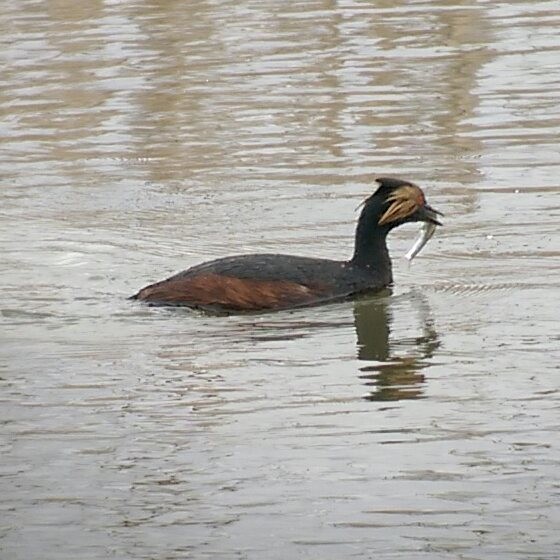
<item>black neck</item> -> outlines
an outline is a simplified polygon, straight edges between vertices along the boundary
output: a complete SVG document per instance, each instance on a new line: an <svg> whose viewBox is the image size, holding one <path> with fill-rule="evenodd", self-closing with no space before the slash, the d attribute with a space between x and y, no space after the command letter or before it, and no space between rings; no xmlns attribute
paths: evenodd
<svg viewBox="0 0 560 560"><path fill-rule="evenodd" d="M385 272L391 275L391 263L386 243L386 237L391 228L378 225L380 210L379 205L375 201L370 199L366 204L360 216L356 230L354 255L351 260L352 263L363 268L375 270L379 272Z"/></svg>

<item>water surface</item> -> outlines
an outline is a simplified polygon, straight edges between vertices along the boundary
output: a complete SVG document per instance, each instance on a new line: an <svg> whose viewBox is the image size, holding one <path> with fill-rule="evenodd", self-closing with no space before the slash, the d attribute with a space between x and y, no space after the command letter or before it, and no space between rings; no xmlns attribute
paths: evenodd
<svg viewBox="0 0 560 560"><path fill-rule="evenodd" d="M493 2L213 1L41 2L37 0L9 0L1 10L0 141L1 337L0 552L5 559L334 559L556 559L560 548L559 412L560 312L559 189L560 1L500 3ZM243 252L284 252L340 259L350 255L356 208L380 174L401 176L424 186L431 204L446 213L445 224L409 269L402 257L417 232L411 225L392 234L395 289L360 301L261 316L209 317L187 310L150 309L124 299L141 286L205 259Z"/></svg>

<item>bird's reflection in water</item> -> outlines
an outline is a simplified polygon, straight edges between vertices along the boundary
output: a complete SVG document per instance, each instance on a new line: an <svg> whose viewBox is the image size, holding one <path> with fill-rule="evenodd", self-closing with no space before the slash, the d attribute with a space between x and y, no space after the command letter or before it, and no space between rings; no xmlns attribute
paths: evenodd
<svg viewBox="0 0 560 560"><path fill-rule="evenodd" d="M354 302L354 315L359 359L367 363L360 370L360 377L371 390L364 398L373 401L392 401L422 398L425 379L423 371L440 344L426 296L413 292L394 298L388 293ZM411 321L411 316L416 319L409 327L412 332L417 332L418 336L393 339L391 334L394 318L394 311L398 309L399 305L406 306L408 313L407 321ZM403 328L399 325L394 325L397 332Z"/></svg>

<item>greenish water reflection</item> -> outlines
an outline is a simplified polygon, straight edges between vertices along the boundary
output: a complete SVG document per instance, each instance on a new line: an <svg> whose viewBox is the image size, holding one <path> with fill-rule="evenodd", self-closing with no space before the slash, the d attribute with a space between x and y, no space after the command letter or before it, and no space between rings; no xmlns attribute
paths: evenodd
<svg viewBox="0 0 560 560"><path fill-rule="evenodd" d="M441 343L432 318L427 298L415 291L402 297L401 301L406 298L405 303L414 310L420 324L411 324L410 329L420 329L420 335L391 341L391 330L394 319L392 310L395 299L385 295L355 302L354 307L354 319L357 337L358 358L368 363L360 368L360 377L371 390L365 398L371 401L391 401L422 398L425 379L423 371Z"/></svg>

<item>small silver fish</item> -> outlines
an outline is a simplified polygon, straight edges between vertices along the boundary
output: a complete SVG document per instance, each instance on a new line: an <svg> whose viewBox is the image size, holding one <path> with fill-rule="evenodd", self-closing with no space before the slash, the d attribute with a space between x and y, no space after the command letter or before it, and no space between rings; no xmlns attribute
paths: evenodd
<svg viewBox="0 0 560 560"><path fill-rule="evenodd" d="M420 231L414 243L410 249L405 255L405 257L410 263L414 258L422 249L434 234L437 225L431 222L424 222Z"/></svg>

